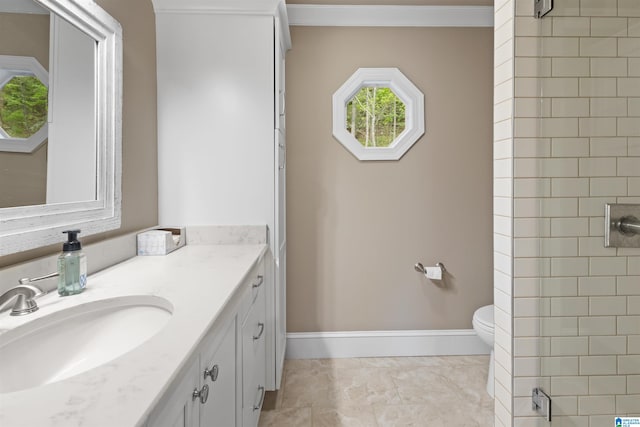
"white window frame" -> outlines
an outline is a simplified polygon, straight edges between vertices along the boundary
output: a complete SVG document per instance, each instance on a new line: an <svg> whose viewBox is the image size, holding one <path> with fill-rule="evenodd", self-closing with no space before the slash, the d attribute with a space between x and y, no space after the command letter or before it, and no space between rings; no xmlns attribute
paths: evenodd
<svg viewBox="0 0 640 427"><path fill-rule="evenodd" d="M398 68L360 68L333 94L333 136L350 152L359 160L399 160L425 132L424 95ZM389 87L405 105L405 128L388 147L364 147L346 128L346 107L348 103L363 87Z"/></svg>
<svg viewBox="0 0 640 427"><path fill-rule="evenodd" d="M41 81L44 86L49 87L49 74L45 68L33 57L22 56L0 55L0 69L9 70L15 72L8 78L0 82L0 89L15 76L33 75ZM48 125L46 122L37 132L27 138L0 138L0 151L9 152L31 153L38 149L48 138Z"/></svg>

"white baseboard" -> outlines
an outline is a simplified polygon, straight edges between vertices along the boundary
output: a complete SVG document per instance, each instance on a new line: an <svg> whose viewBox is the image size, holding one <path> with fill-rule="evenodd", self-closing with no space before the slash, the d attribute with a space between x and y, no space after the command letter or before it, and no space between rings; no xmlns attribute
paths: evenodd
<svg viewBox="0 0 640 427"><path fill-rule="evenodd" d="M478 337L473 329L466 330L428 330L406 331L371 331L335 332L287 333L286 359L331 358L424 356L489 354L491 349Z"/></svg>

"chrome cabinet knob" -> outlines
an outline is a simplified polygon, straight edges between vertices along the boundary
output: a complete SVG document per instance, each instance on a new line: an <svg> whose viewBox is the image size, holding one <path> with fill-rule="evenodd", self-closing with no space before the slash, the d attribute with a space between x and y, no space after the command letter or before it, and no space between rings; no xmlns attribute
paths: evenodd
<svg viewBox="0 0 640 427"><path fill-rule="evenodd" d="M208 376L212 379L210 380L214 382L217 380L219 372L219 367L216 363L211 369L205 368L204 373L204 378L205 380Z"/></svg>
<svg viewBox="0 0 640 427"><path fill-rule="evenodd" d="M199 390L195 388L192 394L192 400L194 400L199 399L201 404L207 403L206 402L208 398L209 390L209 386L205 384L202 388L203 389Z"/></svg>

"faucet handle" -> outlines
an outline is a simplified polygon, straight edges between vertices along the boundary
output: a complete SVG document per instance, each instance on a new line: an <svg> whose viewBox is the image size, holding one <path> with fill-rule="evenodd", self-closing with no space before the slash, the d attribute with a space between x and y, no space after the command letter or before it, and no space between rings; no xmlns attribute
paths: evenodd
<svg viewBox="0 0 640 427"><path fill-rule="evenodd" d="M10 314L12 316L19 316L31 313L37 311L39 307L38 307L36 302L31 298L29 298L23 294L18 294L16 300L16 301Z"/></svg>
<svg viewBox="0 0 640 427"><path fill-rule="evenodd" d="M39 297L48 293L49 291L42 288L32 283L35 282L59 276L59 272L54 272L43 276L32 278L25 277L18 280L20 286L29 287L34 293L33 298Z"/></svg>
<svg viewBox="0 0 640 427"><path fill-rule="evenodd" d="M30 284L30 283L58 276L59 274L58 272L54 272L43 276L32 278L27 278L29 277L19 279L19 284L21 285Z"/></svg>

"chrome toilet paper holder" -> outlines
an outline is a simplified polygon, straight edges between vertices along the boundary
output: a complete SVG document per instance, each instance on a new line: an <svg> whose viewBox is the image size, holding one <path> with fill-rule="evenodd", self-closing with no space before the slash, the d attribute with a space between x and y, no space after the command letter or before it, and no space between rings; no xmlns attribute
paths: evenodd
<svg viewBox="0 0 640 427"><path fill-rule="evenodd" d="M422 263L419 262L414 265L414 269L418 272L423 273L421 274L426 274L426 269ZM446 269L443 263L439 262L437 262L435 266L436 267L440 268L443 274L446 270Z"/></svg>
<svg viewBox="0 0 640 427"><path fill-rule="evenodd" d="M412 267L418 272L423 274L429 278L435 280L442 280L444 274L447 269L445 268L443 263L439 262L436 263L435 267L426 267L420 262ZM440 277L431 277L428 270L432 269L440 269L438 276Z"/></svg>

